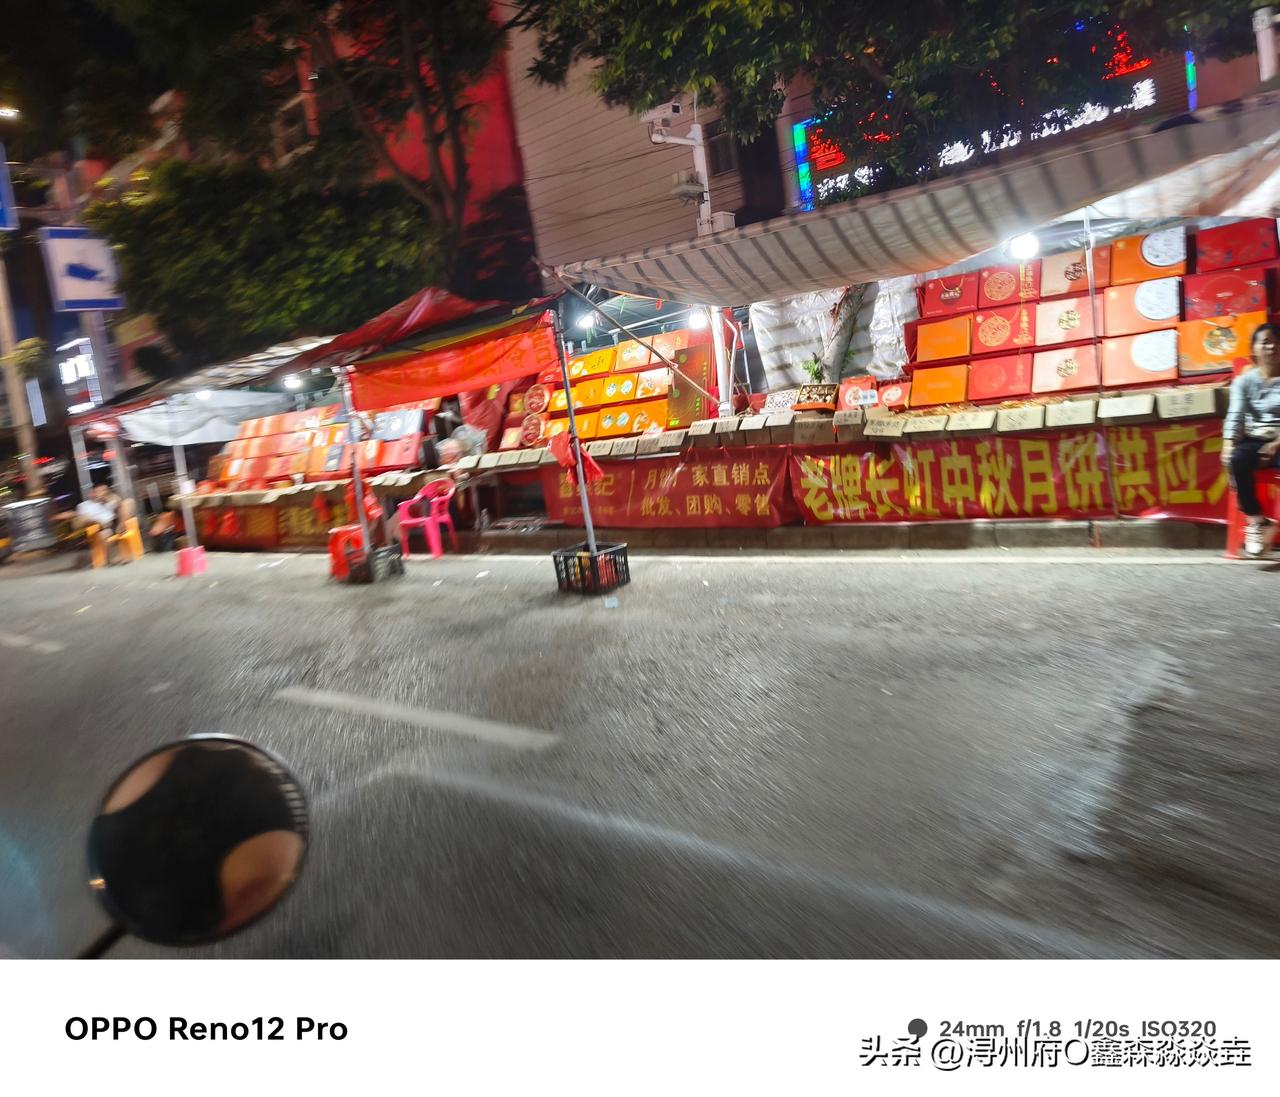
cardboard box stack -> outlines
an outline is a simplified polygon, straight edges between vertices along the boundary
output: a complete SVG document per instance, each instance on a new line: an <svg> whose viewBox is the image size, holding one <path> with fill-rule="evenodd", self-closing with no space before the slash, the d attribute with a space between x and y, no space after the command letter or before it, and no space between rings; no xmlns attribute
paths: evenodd
<svg viewBox="0 0 1280 1097"><path fill-rule="evenodd" d="M309 482L347 478L352 458L348 427L338 404L328 406L245 421L234 438L209 463L209 479L203 486L204 491L259 490L303 480ZM440 406L438 399L397 406L372 414L373 437L360 442L361 470L372 475L414 468L419 464L426 417Z"/></svg>
<svg viewBox="0 0 1280 1097"><path fill-rule="evenodd" d="M569 429L568 406L572 398L579 436L587 441L647 433L653 429L679 429L707 416L706 400L639 341L627 341L611 347L576 356L569 361L570 390L566 393L557 372L540 378L528 388L510 395L500 450L539 447ZM680 330L653 336L645 341L672 360L704 388L712 388L715 378L714 363L706 332Z"/></svg>
<svg viewBox="0 0 1280 1097"><path fill-rule="evenodd" d="M1261 218L1187 232L1182 226L1119 239L1092 251L1095 298L1089 298L1089 255L1077 248L1032 262L999 266L925 281L918 292L921 319L908 325L906 340L910 358L907 375L893 383L896 398L909 386L911 408L966 402L984 404L1093 389L1120 389L1227 377L1248 355L1252 331L1280 308L1280 240L1275 219Z"/></svg>

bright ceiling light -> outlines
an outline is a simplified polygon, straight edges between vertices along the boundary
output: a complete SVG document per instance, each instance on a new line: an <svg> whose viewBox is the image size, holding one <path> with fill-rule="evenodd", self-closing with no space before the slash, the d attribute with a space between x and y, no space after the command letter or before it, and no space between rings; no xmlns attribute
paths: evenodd
<svg viewBox="0 0 1280 1097"><path fill-rule="evenodd" d="M283 379L283 384L287 389L296 390L301 388L303 383L302 379L297 374L288 374Z"/></svg>
<svg viewBox="0 0 1280 1097"><path fill-rule="evenodd" d="M208 390L200 390L195 393L197 399L208 401L211 397L211 392Z"/></svg>
<svg viewBox="0 0 1280 1097"><path fill-rule="evenodd" d="M595 316L594 312L587 312L578 318L577 323L578 328L587 331L593 330L595 323Z"/></svg>
<svg viewBox="0 0 1280 1097"><path fill-rule="evenodd" d="M0 106L0 118L11 119L19 117L21 113L19 109L8 106Z"/></svg>
<svg viewBox="0 0 1280 1097"><path fill-rule="evenodd" d="M1040 242L1038 236L1034 233L1025 233L1014 237L1008 242L1008 251L1011 257L1018 260L1029 260L1039 254L1040 248Z"/></svg>
<svg viewBox="0 0 1280 1097"><path fill-rule="evenodd" d="M705 310L701 308L692 308L689 314L689 327L693 330L701 330L707 327L708 323L708 318Z"/></svg>

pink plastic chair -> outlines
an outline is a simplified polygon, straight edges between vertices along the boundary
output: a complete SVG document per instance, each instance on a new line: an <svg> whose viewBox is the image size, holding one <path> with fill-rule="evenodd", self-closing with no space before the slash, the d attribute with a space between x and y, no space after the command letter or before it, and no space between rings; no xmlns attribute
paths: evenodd
<svg viewBox="0 0 1280 1097"><path fill-rule="evenodd" d="M402 503L397 507L402 553L406 558L409 554L409 533L418 527L424 531L432 557L438 557L444 555L440 530L442 526L447 527L454 550L458 549L456 531L450 511L450 505L456 489L455 482L447 477L428 482L414 499Z"/></svg>

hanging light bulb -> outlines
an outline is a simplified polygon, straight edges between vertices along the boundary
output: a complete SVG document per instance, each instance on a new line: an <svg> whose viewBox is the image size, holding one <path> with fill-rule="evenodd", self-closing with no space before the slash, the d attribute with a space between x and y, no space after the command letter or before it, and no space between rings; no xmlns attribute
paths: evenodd
<svg viewBox="0 0 1280 1097"><path fill-rule="evenodd" d="M690 310L688 321L689 328L693 330L701 330L707 327L708 323L708 319L705 309L696 307Z"/></svg>
<svg viewBox="0 0 1280 1097"><path fill-rule="evenodd" d="M1026 233L1013 237L1008 244L1008 251L1011 257L1017 260L1024 261L1034 258L1040 252L1040 241L1036 233Z"/></svg>

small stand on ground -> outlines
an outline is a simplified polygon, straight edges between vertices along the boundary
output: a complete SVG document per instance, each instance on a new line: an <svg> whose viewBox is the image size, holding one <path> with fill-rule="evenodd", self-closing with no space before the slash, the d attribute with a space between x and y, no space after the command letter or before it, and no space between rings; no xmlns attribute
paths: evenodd
<svg viewBox="0 0 1280 1097"><path fill-rule="evenodd" d="M569 432L586 535L586 542L553 552L559 590L588 594L604 594L630 582L626 543L597 545L586 483L581 441L578 434L561 321L558 311L555 315L555 335L564 392L570 395L567 401Z"/></svg>

